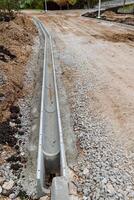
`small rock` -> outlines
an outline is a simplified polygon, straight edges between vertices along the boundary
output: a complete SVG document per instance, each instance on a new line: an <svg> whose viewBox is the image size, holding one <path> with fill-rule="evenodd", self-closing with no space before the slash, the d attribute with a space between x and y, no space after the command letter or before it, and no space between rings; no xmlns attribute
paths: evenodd
<svg viewBox="0 0 134 200"><path fill-rule="evenodd" d="M84 191L83 192L85 197L88 197L89 195L89 191L90 193L89 189L84 189Z"/></svg>
<svg viewBox="0 0 134 200"><path fill-rule="evenodd" d="M0 185L2 185L4 183L5 179L4 177L0 177Z"/></svg>
<svg viewBox="0 0 134 200"><path fill-rule="evenodd" d="M12 189L14 185L14 181L12 180L9 181L4 183L2 187L3 189L8 191Z"/></svg>
<svg viewBox="0 0 134 200"><path fill-rule="evenodd" d="M131 198L134 198L134 191L132 191L127 195Z"/></svg>
<svg viewBox="0 0 134 200"><path fill-rule="evenodd" d="M19 197L15 198L15 200L22 200L20 199L22 198Z"/></svg>
<svg viewBox="0 0 134 200"><path fill-rule="evenodd" d="M77 188L73 182L70 182L69 185L69 193L72 195L77 195Z"/></svg>
<svg viewBox="0 0 134 200"><path fill-rule="evenodd" d="M78 193L82 193L83 189L80 187L78 187L77 190Z"/></svg>
<svg viewBox="0 0 134 200"><path fill-rule="evenodd" d="M2 192L2 187L0 185L0 195Z"/></svg>
<svg viewBox="0 0 134 200"><path fill-rule="evenodd" d="M86 167L83 171L84 176L85 175L89 174L89 171Z"/></svg>
<svg viewBox="0 0 134 200"><path fill-rule="evenodd" d="M16 126L17 125L13 122L9 122L9 124L12 128Z"/></svg>
<svg viewBox="0 0 134 200"><path fill-rule="evenodd" d="M15 199L16 198L16 194L13 193L9 195L10 200L11 199Z"/></svg>
<svg viewBox="0 0 134 200"><path fill-rule="evenodd" d="M105 184L107 183L107 179L105 177L102 181L102 184L106 185Z"/></svg>
<svg viewBox="0 0 134 200"><path fill-rule="evenodd" d="M110 182L106 184L107 192L111 193L110 194L115 192L115 191L111 183Z"/></svg>
<svg viewBox="0 0 134 200"><path fill-rule="evenodd" d="M49 200L49 197L48 196L44 196L39 199L40 200Z"/></svg>

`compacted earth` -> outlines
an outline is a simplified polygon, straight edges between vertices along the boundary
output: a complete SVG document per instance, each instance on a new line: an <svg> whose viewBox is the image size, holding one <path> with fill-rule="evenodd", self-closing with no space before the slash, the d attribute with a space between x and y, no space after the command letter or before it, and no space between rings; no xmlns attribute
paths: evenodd
<svg viewBox="0 0 134 200"><path fill-rule="evenodd" d="M63 126L66 142L68 137L71 138L75 135L75 141L72 145L77 147L78 154L77 157L73 157L74 151L70 149L66 146L66 150L68 161L68 165L70 169L70 179L74 189L70 191L74 199L93 200L114 200L118 199L123 200L130 200L134 199L134 113L134 89L133 85L134 79L134 31L132 27L104 21L97 20L80 16L83 11L56 11L38 15L50 32L53 39L55 60L59 82L60 105L62 116ZM69 114L64 112L65 107L67 103L70 111L70 123L71 131L66 126L65 120ZM70 158L74 159L71 163ZM63 91L63 90L65 90L65 97Z"/></svg>

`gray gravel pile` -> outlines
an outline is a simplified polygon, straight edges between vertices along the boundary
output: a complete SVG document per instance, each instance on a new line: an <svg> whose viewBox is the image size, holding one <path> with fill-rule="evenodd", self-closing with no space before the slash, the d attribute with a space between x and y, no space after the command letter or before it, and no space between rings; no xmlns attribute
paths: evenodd
<svg viewBox="0 0 134 200"><path fill-rule="evenodd" d="M27 95L19 100L19 104L22 115L22 128L24 133L25 131L25 134L23 138L23 148L28 159L27 164L25 169L23 170L22 175L19 181L23 187L23 189L29 197L34 198L35 198L36 192L36 156L38 148L34 148L31 152L30 149L32 146L32 137L34 137L35 143L37 147L38 147L38 131L36 136L36 133L32 131L32 127L34 122L34 114L31 112L35 105L35 109L39 106L40 102L40 96L38 91L40 90L39 86L40 82L38 79L40 78L40 66L38 62L39 56L39 52L40 42L38 36L35 40L35 43L33 47L33 51L28 63L27 66L24 79L24 84L25 88L29 91ZM35 104L35 100L36 102L36 107Z"/></svg>
<svg viewBox="0 0 134 200"><path fill-rule="evenodd" d="M78 179L75 183L77 186L78 193L83 196L83 200L91 200L89 199L98 200L117 200L115 199L125 200L134 199L134 181L132 178L134 174L133 169L129 163L131 158L125 155L124 149L114 139L112 128L110 126L105 117L103 118L99 112L93 110L90 95L86 95L91 88L92 92L95 88L95 83L93 84L95 77L91 74L92 79L89 79L89 74L81 70L81 75L77 75L77 81L74 79L73 87L69 87L69 100L71 105L73 126L74 131L77 137L80 148L79 153L77 164L73 168L74 172L78 175Z"/></svg>

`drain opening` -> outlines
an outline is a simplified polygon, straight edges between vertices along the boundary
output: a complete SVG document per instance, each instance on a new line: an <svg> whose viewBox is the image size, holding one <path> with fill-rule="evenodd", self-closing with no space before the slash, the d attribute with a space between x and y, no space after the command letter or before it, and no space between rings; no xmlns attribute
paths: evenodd
<svg viewBox="0 0 134 200"><path fill-rule="evenodd" d="M53 178L59 176L60 176L60 154L56 155L56 156L52 158L48 158L44 160L45 172L45 188L47 188L47 189L51 186Z"/></svg>

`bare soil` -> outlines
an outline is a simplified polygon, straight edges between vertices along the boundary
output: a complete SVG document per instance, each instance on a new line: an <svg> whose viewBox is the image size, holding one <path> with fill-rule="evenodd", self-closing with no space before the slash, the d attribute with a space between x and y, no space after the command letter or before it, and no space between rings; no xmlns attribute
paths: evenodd
<svg viewBox="0 0 134 200"><path fill-rule="evenodd" d="M71 89L72 81L73 80L80 76L83 82L88 81L88 80L81 75L81 71L85 69L85 74L89 72L89 81L92 77L91 74L99 78L96 90L91 94L97 101L93 101L94 109L98 109L102 108L101 112L105 113L112 121L113 127L117 128L115 135L118 135L118 140L123 139L124 143L128 149L133 149L133 141L131 138L133 134L133 111L134 105L132 100L133 98L133 61L134 31L126 27L122 27L118 25L114 25L108 22L100 21L89 18L80 17L80 11L72 12L61 12L58 11L54 12L48 12L47 15L38 15L50 31L56 43L56 46L61 55L60 54L61 60L60 59L61 65L69 66L67 72L63 66L63 77L65 76L69 83ZM71 90L65 85L68 94ZM80 66L77 71L73 66ZM119 127L115 127L115 123L119 125ZM87 67L87 69L84 68L85 64ZM78 76L78 71L80 75ZM127 137L127 140L124 139ZM73 53L73 60L72 56Z"/></svg>
<svg viewBox="0 0 134 200"><path fill-rule="evenodd" d="M61 81L65 86L68 102L70 107L72 128L74 130L74 134L81 134L85 131L84 135L88 137L88 132L86 132L85 126L90 126L91 119L95 118L94 126L92 130L98 130L97 124L101 124L101 120L105 122L107 128L102 127L98 129L103 133L104 129L113 149L116 147L116 151L118 152L122 151L127 157L122 157L124 164L127 158L129 162L124 165L121 164L126 174L129 170L132 180L134 177L134 164L133 160L134 144L134 136L133 132L134 128L134 89L133 85L134 79L134 69L133 65L134 61L134 32L132 26L131 28L125 25L122 26L118 24L105 21L101 21L89 18L80 17L81 11L77 12L73 11L57 11L53 12L49 12L45 14L38 15L50 32L52 36L55 47L55 58L59 61L61 69ZM76 139L75 143L77 147L79 155L83 163L86 162L85 149L84 154L81 148L86 143ZM88 144L91 138L84 139L83 135L83 140ZM87 148L92 150L91 145L87 146ZM90 167L91 163L87 161ZM61 104L60 109L63 109ZM108 158L109 160L110 155L109 153ZM90 174L91 177L92 172Z"/></svg>
<svg viewBox="0 0 134 200"><path fill-rule="evenodd" d="M133 25L134 27L134 15L132 14L118 14L112 11L106 11L100 16L104 17L104 19L115 22L124 23L124 24Z"/></svg>
<svg viewBox="0 0 134 200"><path fill-rule="evenodd" d="M10 113L9 109L12 104L21 96L25 94L23 90L23 76L25 72L25 65L28 59L31 52L31 48L33 43L33 38L37 33L36 28L28 17L21 15L17 15L17 17L13 20L9 22L1 22L0 25L0 45L1 43L0 50L0 72L1 70L0 79L0 121L4 121L9 117Z"/></svg>
<svg viewBox="0 0 134 200"><path fill-rule="evenodd" d="M8 22L0 22L0 83L0 168L0 176L3 176L7 178L7 174L11 172L19 180L22 170L26 167L27 157L21 152L25 150L21 148L26 143L20 138L26 134L22 129L22 115L20 111L20 108L18 104L18 100L23 97L26 97L31 89L29 85L24 87L24 78L27 72L27 63L33 50L34 39L37 34L37 30L34 24L30 18L22 14L18 14L14 19ZM9 169L3 170L3 166L6 166L9 165ZM25 195L19 194L20 197ZM3 195L2 199L6 199ZM8 179L12 179L9 176ZM27 137L26 135L25 141ZM16 187L17 189L17 182Z"/></svg>

